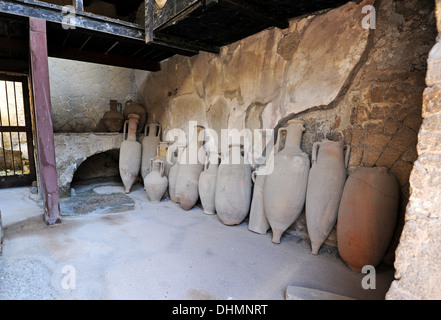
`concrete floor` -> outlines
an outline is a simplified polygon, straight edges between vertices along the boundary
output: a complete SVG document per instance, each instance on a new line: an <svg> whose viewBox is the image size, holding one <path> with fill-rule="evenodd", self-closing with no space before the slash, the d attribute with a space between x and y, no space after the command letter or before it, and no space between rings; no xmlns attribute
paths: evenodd
<svg viewBox="0 0 441 320"><path fill-rule="evenodd" d="M129 195L134 201L133 210L111 213L98 210L85 214L64 216L62 225L47 226L43 223L41 203L31 200L29 188L0 189L0 209L2 213L5 235L0 263L0 299L146 299L163 300L167 299L188 300L194 299L243 300L284 300L286 290L290 285L320 290L356 299L383 299L393 279L393 267L384 265L376 268L376 289L362 289L362 280L366 275L351 271L339 257L336 248L324 247L317 256L310 254L309 242L290 235L284 235L279 245L271 243L271 232L261 236L248 230L246 221L239 226L227 226L222 224L216 215L205 215L198 206L187 212L167 199L158 204L148 203L143 187L137 184ZM97 185L90 188L99 194L123 193L121 185Z"/></svg>

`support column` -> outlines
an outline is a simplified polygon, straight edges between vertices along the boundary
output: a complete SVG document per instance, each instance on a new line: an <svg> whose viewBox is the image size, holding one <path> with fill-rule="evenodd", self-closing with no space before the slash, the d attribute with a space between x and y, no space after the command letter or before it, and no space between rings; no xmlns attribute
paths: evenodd
<svg viewBox="0 0 441 320"><path fill-rule="evenodd" d="M51 114L51 105L49 81L48 54L47 48L46 25L46 21L41 19L34 18L30 18L29 22L30 28L30 50L31 70L36 123L37 139L37 151L42 191L45 209L44 216L45 222L49 225L61 222L60 215L59 197L56 167L53 128Z"/></svg>

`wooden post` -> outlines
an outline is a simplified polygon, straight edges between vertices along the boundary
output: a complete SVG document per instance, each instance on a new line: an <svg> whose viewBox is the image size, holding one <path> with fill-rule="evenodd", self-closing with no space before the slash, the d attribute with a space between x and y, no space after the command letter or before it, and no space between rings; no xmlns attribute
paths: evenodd
<svg viewBox="0 0 441 320"><path fill-rule="evenodd" d="M84 11L84 7L83 0L73 0L73 6L74 6L76 11Z"/></svg>
<svg viewBox="0 0 441 320"><path fill-rule="evenodd" d="M53 128L51 114L51 101L50 94L46 28L46 21L38 18L29 18L30 34L30 52L32 83L35 108L35 113L37 137L37 150L43 198L45 207L44 218L45 222L49 225L61 222L60 215L59 197L56 167Z"/></svg>

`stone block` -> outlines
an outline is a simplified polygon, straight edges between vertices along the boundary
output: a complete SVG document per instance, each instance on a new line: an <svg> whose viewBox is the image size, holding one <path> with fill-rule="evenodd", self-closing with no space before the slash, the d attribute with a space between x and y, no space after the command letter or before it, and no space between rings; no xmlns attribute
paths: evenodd
<svg viewBox="0 0 441 320"><path fill-rule="evenodd" d="M420 131L419 135L418 136L418 144L417 146L419 155L420 154L428 153L437 154L441 154L441 140L440 135L439 133L435 133L424 131Z"/></svg>
<svg viewBox="0 0 441 320"><path fill-rule="evenodd" d="M433 156L423 155L415 162L410 179L410 186L412 190L412 195L409 200L408 208L412 208L412 212L408 210L407 217L409 219L441 219L441 191L439 187L441 183L441 175L438 168L441 158L440 156Z"/></svg>
<svg viewBox="0 0 441 320"><path fill-rule="evenodd" d="M382 149L380 149L374 146L370 145L365 145L363 151L363 155L362 162L363 166L370 167L374 166L375 164L378 160L382 152Z"/></svg>
<svg viewBox="0 0 441 320"><path fill-rule="evenodd" d="M421 127L421 131L424 132L429 132L437 134L441 134L441 114L435 114L428 117L423 120L423 124Z"/></svg>
<svg viewBox="0 0 441 320"><path fill-rule="evenodd" d="M441 42L437 42L431 50L429 54L427 65L426 84L429 88L430 87L439 83L441 83Z"/></svg>
<svg viewBox="0 0 441 320"><path fill-rule="evenodd" d="M431 220L417 219L419 220L407 220L400 238L400 243L396 251L395 268L396 269L395 278L386 296L387 300L394 299L436 300L441 297L441 276L439 272L439 267L441 264L441 252L439 249L439 240L441 237L441 222L439 219ZM407 211L412 212L412 205ZM440 210L439 207L434 210Z"/></svg>
<svg viewBox="0 0 441 320"><path fill-rule="evenodd" d="M93 155L115 149L119 149L122 141L122 134L116 133L73 133L65 134L59 133L54 135L54 140L59 191L61 195L66 194L70 194L70 185L75 172L81 163L89 157Z"/></svg>
<svg viewBox="0 0 441 320"><path fill-rule="evenodd" d="M428 117L433 114L437 113L441 113L441 85L436 85L432 87L430 87L425 89L423 95L423 102L422 115L424 118Z"/></svg>

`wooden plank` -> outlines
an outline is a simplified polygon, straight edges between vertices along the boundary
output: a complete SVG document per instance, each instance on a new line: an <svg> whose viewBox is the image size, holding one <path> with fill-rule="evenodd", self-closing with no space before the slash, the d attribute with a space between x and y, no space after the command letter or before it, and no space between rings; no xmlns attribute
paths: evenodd
<svg viewBox="0 0 441 320"><path fill-rule="evenodd" d="M203 0L167 0L165 6L161 9L154 7L153 24L153 28L156 29L160 27L164 24L167 23L167 24L181 15L186 15L187 10L193 11L192 7L196 4L197 7L203 4ZM149 0L153 2L155 0Z"/></svg>
<svg viewBox="0 0 441 320"><path fill-rule="evenodd" d="M51 113L51 105L48 61L46 31L46 21L41 19L33 18L29 18L30 32L30 53L33 93L35 108L35 114L37 137L37 153L39 162L40 182L42 189L44 204L44 220L49 225L53 225L57 223L61 223L58 186L57 178L55 151L53 129Z"/></svg>
<svg viewBox="0 0 441 320"><path fill-rule="evenodd" d="M75 28L82 28L118 36L134 39L136 40L145 41L144 27L142 26L116 19L96 15L82 11L75 11ZM66 15L62 11L63 7L33 0L22 0L18 1L6 0L2 0L0 3L0 12L20 16L43 19L52 22L62 24L64 21Z"/></svg>
<svg viewBox="0 0 441 320"><path fill-rule="evenodd" d="M156 32L168 26L173 25L184 19L193 12L199 8L202 7L203 3L202 1L178 1L179 6L175 3L175 7L168 6L164 6L164 8L160 10L156 9L154 12L153 23L153 28ZM171 3L174 1L170 1Z"/></svg>

